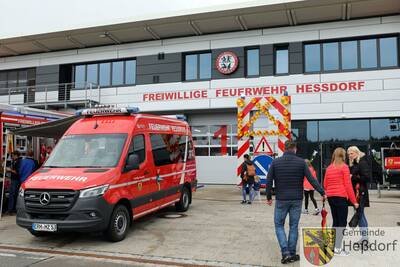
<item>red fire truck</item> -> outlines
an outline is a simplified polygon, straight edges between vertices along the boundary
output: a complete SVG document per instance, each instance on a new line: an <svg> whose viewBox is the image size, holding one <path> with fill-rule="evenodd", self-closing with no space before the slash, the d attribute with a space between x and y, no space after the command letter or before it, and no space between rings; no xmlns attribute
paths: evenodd
<svg viewBox="0 0 400 267"><path fill-rule="evenodd" d="M103 231L112 242L124 239L133 220L167 206L174 205L178 211L184 212L188 209L197 185L194 149L190 129L187 122L169 117L141 114L134 108L125 108L103 107L84 110L79 113L84 117L75 122L65 133L43 166L22 184L19 194L17 208L17 224L37 236L55 232L64 232L71 231L84 232Z"/></svg>

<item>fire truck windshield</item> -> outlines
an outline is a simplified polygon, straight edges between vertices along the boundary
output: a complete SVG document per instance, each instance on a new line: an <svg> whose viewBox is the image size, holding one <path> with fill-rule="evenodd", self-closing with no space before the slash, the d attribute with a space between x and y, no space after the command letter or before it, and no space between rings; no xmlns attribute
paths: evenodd
<svg viewBox="0 0 400 267"><path fill-rule="evenodd" d="M69 135L62 138L54 149L43 167L54 168L82 168L115 167L118 163L128 134L89 134L87 135Z"/></svg>

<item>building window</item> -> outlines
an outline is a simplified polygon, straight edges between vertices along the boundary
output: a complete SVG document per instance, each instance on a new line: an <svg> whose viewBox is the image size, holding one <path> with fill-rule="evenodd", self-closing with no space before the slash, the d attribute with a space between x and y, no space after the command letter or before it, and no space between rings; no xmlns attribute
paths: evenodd
<svg viewBox="0 0 400 267"><path fill-rule="evenodd" d="M88 65L87 66L87 82L90 83L97 84L98 82L98 64L90 64Z"/></svg>
<svg viewBox="0 0 400 267"><path fill-rule="evenodd" d="M122 61L118 61L120 62L113 62L112 65L112 85L122 85L124 80L123 78L124 74L124 70L123 72L124 66L124 62Z"/></svg>
<svg viewBox="0 0 400 267"><path fill-rule="evenodd" d="M305 72L319 72L321 69L321 57L320 44L309 44L304 46L305 56Z"/></svg>
<svg viewBox="0 0 400 267"><path fill-rule="evenodd" d="M246 52L246 76L258 76L259 74L259 68L260 64L259 55L259 50L258 48L256 49L247 49Z"/></svg>
<svg viewBox="0 0 400 267"><path fill-rule="evenodd" d="M338 70L339 68L339 47L338 42L333 42L335 43L324 43L323 46L323 67L324 71L329 71Z"/></svg>
<svg viewBox="0 0 400 267"><path fill-rule="evenodd" d="M75 72L74 70L75 75L74 79L75 87L79 88L84 87L86 80L86 65L78 65L76 66L75 67Z"/></svg>
<svg viewBox="0 0 400 267"><path fill-rule="evenodd" d="M358 56L357 41L344 41L346 42L341 42L341 61L342 59L341 65L343 70L347 70L356 69L358 68Z"/></svg>
<svg viewBox="0 0 400 267"><path fill-rule="evenodd" d="M13 88L19 87L34 86L35 84L36 77L36 73L35 68L31 68L33 69L14 70L10 71L4 71L0 72L0 89Z"/></svg>
<svg viewBox="0 0 400 267"><path fill-rule="evenodd" d="M398 65L398 37L384 37L380 38L374 38L355 40L336 42L329 42L318 44L305 44L304 47L305 54L304 56L305 72L321 72L344 71L362 69L371 69L397 67Z"/></svg>
<svg viewBox="0 0 400 267"><path fill-rule="evenodd" d="M360 50L361 68L365 69L366 68L376 68L377 66L377 40L375 39L369 39L367 40L361 40L360 43Z"/></svg>
<svg viewBox="0 0 400 267"><path fill-rule="evenodd" d="M365 119L363 120L333 120L319 121L319 141L328 142L353 141L362 141L369 140L370 136L369 125L369 120ZM344 128L347 131L343 131Z"/></svg>
<svg viewBox="0 0 400 267"><path fill-rule="evenodd" d="M316 121L292 121L291 127L293 140L297 141L298 142L317 142L318 140L318 122Z"/></svg>
<svg viewBox="0 0 400 267"><path fill-rule="evenodd" d="M211 53L207 53L205 54L201 54L199 55L200 59L200 65L199 69L200 73L200 79L210 79L211 77Z"/></svg>
<svg viewBox="0 0 400 267"><path fill-rule="evenodd" d="M284 47L276 47L275 50L275 74L288 74L289 72L289 58L288 47L286 46Z"/></svg>
<svg viewBox="0 0 400 267"><path fill-rule="evenodd" d="M135 84L136 82L136 61L134 60L130 60L125 62L125 84Z"/></svg>
<svg viewBox="0 0 400 267"><path fill-rule="evenodd" d="M400 116L399 118L381 119L371 119L371 139L374 140L390 140L394 141L396 140L400 140Z"/></svg>
<svg viewBox="0 0 400 267"><path fill-rule="evenodd" d="M379 39L380 57L380 66L383 67L391 67L398 66L398 57L397 38L395 37L390 37L388 38L381 38Z"/></svg>
<svg viewBox="0 0 400 267"><path fill-rule="evenodd" d="M109 63L103 63L99 64L99 84L101 87L110 86L111 76L111 63L107 62Z"/></svg>
<svg viewBox="0 0 400 267"><path fill-rule="evenodd" d="M196 156L235 156L237 153L238 142L237 141L237 125L214 125L210 126L191 126L193 142L195 146L195 150Z"/></svg>
<svg viewBox="0 0 400 267"><path fill-rule="evenodd" d="M113 86L134 85L136 82L136 60L131 59L129 60L123 60L107 62L95 63L76 65L74 68L74 78L75 88L82 88L86 87L89 83L95 86L106 87Z"/></svg>
<svg viewBox="0 0 400 267"><path fill-rule="evenodd" d="M198 53L200 54L195 54L185 55L185 79L186 81L197 80L202 80L211 79L211 53Z"/></svg>

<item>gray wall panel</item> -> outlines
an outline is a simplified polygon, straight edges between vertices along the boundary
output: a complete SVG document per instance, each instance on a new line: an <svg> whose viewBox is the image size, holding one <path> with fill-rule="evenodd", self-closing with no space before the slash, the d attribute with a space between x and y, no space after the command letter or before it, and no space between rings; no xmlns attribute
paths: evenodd
<svg viewBox="0 0 400 267"><path fill-rule="evenodd" d="M158 54L156 55L145 56L137 57L137 65L148 65L157 64L164 63L162 64L168 63L172 63L181 62L182 58L182 54L180 53L173 53L169 54L164 54L164 59L159 60L158 58Z"/></svg>
<svg viewBox="0 0 400 267"><path fill-rule="evenodd" d="M274 74L273 63L273 45L264 45L260 47L260 76L271 76Z"/></svg>
<svg viewBox="0 0 400 267"><path fill-rule="evenodd" d="M303 72L303 47L302 42L295 42L289 44L289 74L302 74Z"/></svg>
<svg viewBox="0 0 400 267"><path fill-rule="evenodd" d="M137 66L137 75L143 75L167 73L180 72L181 72L182 66L182 65L179 61L178 63L161 64L145 65Z"/></svg>
<svg viewBox="0 0 400 267"><path fill-rule="evenodd" d="M180 72L176 72L174 73L155 74L153 75L138 75L137 78L137 85L144 84L153 84L153 76L159 76L159 83L164 83L181 81L181 74Z"/></svg>
<svg viewBox="0 0 400 267"><path fill-rule="evenodd" d="M37 75L48 74L59 73L59 70L60 66L58 65L50 65L46 66L40 66L36 68L36 73Z"/></svg>
<svg viewBox="0 0 400 267"><path fill-rule="evenodd" d="M137 84L150 84L154 83L154 76L158 76L158 83L177 82L182 80L182 53L172 53L170 54L164 54L164 59L159 59L158 54L149 56L137 57Z"/></svg>

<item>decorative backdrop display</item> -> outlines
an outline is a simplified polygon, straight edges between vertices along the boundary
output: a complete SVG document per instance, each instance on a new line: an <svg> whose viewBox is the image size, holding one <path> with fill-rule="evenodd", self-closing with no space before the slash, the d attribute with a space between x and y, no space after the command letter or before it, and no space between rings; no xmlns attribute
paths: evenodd
<svg viewBox="0 0 400 267"><path fill-rule="evenodd" d="M237 175L239 177L241 170L241 164L243 163L245 154L255 155L260 154L267 154L274 156L283 154L285 141L291 139L291 114L290 110L291 106L291 97L287 95L281 96L270 96L249 98L243 97L237 99L237 117L238 127L237 131L238 141L238 152L237 156L238 160ZM265 116L267 118L269 123L262 128L257 130L254 129L254 124L261 116ZM266 150L258 148L262 145Z"/></svg>

